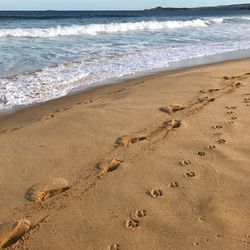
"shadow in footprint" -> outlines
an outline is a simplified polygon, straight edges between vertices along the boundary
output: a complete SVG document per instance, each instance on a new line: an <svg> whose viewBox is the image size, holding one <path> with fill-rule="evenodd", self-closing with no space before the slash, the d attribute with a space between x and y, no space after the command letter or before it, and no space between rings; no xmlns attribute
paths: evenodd
<svg viewBox="0 0 250 250"><path fill-rule="evenodd" d="M120 250L121 249L120 244L116 243L114 244L112 244L109 248L109 250Z"/></svg>
<svg viewBox="0 0 250 250"><path fill-rule="evenodd" d="M185 177L190 178L195 177L195 173L192 171L185 173Z"/></svg>
<svg viewBox="0 0 250 250"><path fill-rule="evenodd" d="M181 160L183 161L179 161L179 165L182 166L187 166L191 164L192 162L189 160Z"/></svg>
<svg viewBox="0 0 250 250"><path fill-rule="evenodd" d="M135 219L129 219L127 220L126 220L125 224L127 228L132 229L138 228L140 225L140 221Z"/></svg>
<svg viewBox="0 0 250 250"><path fill-rule="evenodd" d="M206 155L205 152L199 151L197 153L198 156L202 156L201 157Z"/></svg>
<svg viewBox="0 0 250 250"><path fill-rule="evenodd" d="M120 146L124 146L128 147L132 144L145 140L149 137L145 136L131 136L125 135L123 136L118 138L116 142L116 145Z"/></svg>
<svg viewBox="0 0 250 250"><path fill-rule="evenodd" d="M123 161L115 158L111 159L113 160L106 160L98 164L97 163L97 167L100 171L99 175L97 176L101 177L103 174L114 171L118 168Z"/></svg>
<svg viewBox="0 0 250 250"><path fill-rule="evenodd" d="M208 145L207 149L208 147L208 150L212 150L216 149L216 146L214 145Z"/></svg>
<svg viewBox="0 0 250 250"><path fill-rule="evenodd" d="M185 106L180 104L175 104L177 105L170 105L170 107L166 106L162 107L159 108L159 110L165 113L171 114L182 110L186 108Z"/></svg>
<svg viewBox="0 0 250 250"><path fill-rule="evenodd" d="M29 189L28 190L25 195L25 198L30 201L40 202L43 201L47 200L49 198L59 194L66 191L70 189L70 187L68 181L62 178L52 178L47 181L36 184Z"/></svg>
<svg viewBox="0 0 250 250"><path fill-rule="evenodd" d="M46 121L51 119L55 117L55 115L51 114L53 115L50 115L44 116L37 120L40 121Z"/></svg>
<svg viewBox="0 0 250 250"><path fill-rule="evenodd" d="M0 249L9 247L20 239L21 239L23 235L29 231L31 227L31 225L29 221L25 219L21 219L17 221L7 222L5 223L0 225Z"/></svg>
<svg viewBox="0 0 250 250"><path fill-rule="evenodd" d="M142 210L137 210L135 211L135 215L137 218L141 218L146 216L147 214L146 210L144 209Z"/></svg>
<svg viewBox="0 0 250 250"><path fill-rule="evenodd" d="M212 88L210 89L204 89L200 90L200 93L204 93L203 94L207 93L211 93L216 92L220 90L219 88Z"/></svg>
<svg viewBox="0 0 250 250"><path fill-rule="evenodd" d="M218 142L216 143L222 144L226 143L226 140L224 139L220 139L216 141Z"/></svg>
<svg viewBox="0 0 250 250"><path fill-rule="evenodd" d="M172 130L170 129L175 129L180 127L182 123L182 121L180 120L170 119L172 120L169 120L163 123L163 124L162 128L165 129Z"/></svg>
<svg viewBox="0 0 250 250"><path fill-rule="evenodd" d="M163 194L162 190L159 189L157 190L152 189L148 191L147 190L146 194L154 198L156 198L162 196Z"/></svg>
<svg viewBox="0 0 250 250"><path fill-rule="evenodd" d="M178 182L173 182L169 184L170 189L171 188L175 188L179 187L179 186Z"/></svg>

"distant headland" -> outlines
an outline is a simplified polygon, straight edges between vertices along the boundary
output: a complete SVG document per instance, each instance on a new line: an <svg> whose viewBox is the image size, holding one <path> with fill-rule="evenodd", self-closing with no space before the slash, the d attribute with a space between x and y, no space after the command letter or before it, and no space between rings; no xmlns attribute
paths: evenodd
<svg viewBox="0 0 250 250"><path fill-rule="evenodd" d="M181 8L167 7L163 7L157 6L159 7L148 9L143 10L145 11L158 11L156 12L165 11L176 11L180 10L181 11L198 10L250 10L250 3L245 3L247 4L242 4L224 5L217 6L203 7L185 8Z"/></svg>

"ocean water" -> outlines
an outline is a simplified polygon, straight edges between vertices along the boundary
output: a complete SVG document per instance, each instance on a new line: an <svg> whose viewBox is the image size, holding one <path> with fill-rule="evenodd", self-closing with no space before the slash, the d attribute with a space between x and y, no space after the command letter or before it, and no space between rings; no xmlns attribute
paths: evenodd
<svg viewBox="0 0 250 250"><path fill-rule="evenodd" d="M168 69L173 64L177 65L185 61L216 55L222 55L226 52L235 52L250 49L250 12L244 11L218 11L214 12L200 11L175 11L161 13L137 11L122 11L68 12L47 11L43 12L0 12L0 110L10 109L41 102L60 97L77 90L104 84L111 80L143 74L160 69Z"/></svg>

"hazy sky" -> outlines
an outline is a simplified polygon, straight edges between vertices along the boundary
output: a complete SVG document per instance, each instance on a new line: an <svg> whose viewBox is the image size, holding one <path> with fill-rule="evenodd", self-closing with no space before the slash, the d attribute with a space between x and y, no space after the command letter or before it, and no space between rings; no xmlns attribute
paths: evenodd
<svg viewBox="0 0 250 250"><path fill-rule="evenodd" d="M226 4L230 4L245 3L241 0L236 0L232 1L228 0L176 0L172 1L160 0L0 0L0 10L46 10L50 9L61 10L97 10L128 9L139 9L150 8L158 6L184 7L201 6L217 5Z"/></svg>

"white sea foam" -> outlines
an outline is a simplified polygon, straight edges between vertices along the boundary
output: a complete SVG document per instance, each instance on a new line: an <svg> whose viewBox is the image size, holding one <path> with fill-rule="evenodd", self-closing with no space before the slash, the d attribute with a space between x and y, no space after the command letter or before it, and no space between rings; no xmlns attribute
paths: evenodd
<svg viewBox="0 0 250 250"><path fill-rule="evenodd" d="M240 45L242 46L229 44L227 45L219 43L212 48L209 44L205 44L198 47L194 45L184 45L178 48L160 49L141 51L138 53L127 53L126 55L102 58L88 62L74 62L53 67L44 68L43 70L10 78L0 78L0 110L5 109L42 102L63 96L78 88L84 89L93 86L99 85L108 80L151 70L168 67L170 63L175 62L212 55L219 54L223 52L232 51L243 48L250 47L250 43Z"/></svg>
<svg viewBox="0 0 250 250"><path fill-rule="evenodd" d="M175 29L179 28L200 27L206 27L214 24L223 22L223 18L213 18L204 20L198 19L183 21L153 21L131 22L120 23L100 24L79 25L65 26L60 26L48 28L26 28L4 29L0 29L0 37L32 37L36 38L41 37L47 38L46 37L73 36L82 35L97 35L101 33L111 33L122 32L137 31L150 30Z"/></svg>

